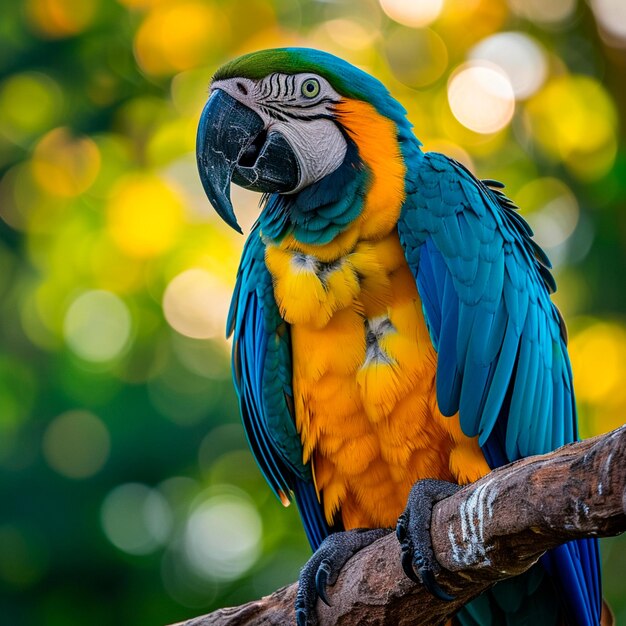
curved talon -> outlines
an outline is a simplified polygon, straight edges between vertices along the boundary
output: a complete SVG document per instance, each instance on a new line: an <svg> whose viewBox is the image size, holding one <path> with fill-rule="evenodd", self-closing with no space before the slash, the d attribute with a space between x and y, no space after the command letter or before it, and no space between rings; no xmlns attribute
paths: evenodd
<svg viewBox="0 0 626 626"><path fill-rule="evenodd" d="M297 626L314 626L318 624L316 605L318 598L327 605L331 606L327 593L327 585L333 585L340 571L352 556L378 539L389 533L391 529L354 529L347 531L341 531L330 535L324 539L314 554L302 568L299 577L299 585L295 602L296 622Z"/></svg>
<svg viewBox="0 0 626 626"><path fill-rule="evenodd" d="M431 594L443 601L449 602L455 599L455 597L447 593L440 587L435 578L433 570L426 567L421 567L418 571L422 583Z"/></svg>
<svg viewBox="0 0 626 626"><path fill-rule="evenodd" d="M420 584L421 582L413 568L413 561L410 550L406 550L408 551L403 551L401 559L402 568L409 579L413 580L415 583Z"/></svg>
<svg viewBox="0 0 626 626"><path fill-rule="evenodd" d="M396 534L400 542L402 550L401 564L405 573L409 579L422 584L433 596L442 601L453 601L454 597L447 593L440 587L435 578L435 574L440 572L440 567L435 557L430 530L433 507L438 502L456 493L461 487L457 484L435 479L425 479L417 482L411 490L404 512L400 515L396 528Z"/></svg>
<svg viewBox="0 0 626 626"><path fill-rule="evenodd" d="M330 569L330 562L325 558L320 564L315 577L315 585L316 591L319 597L329 608L331 605L327 595L326 588L328 577L331 572Z"/></svg>
<svg viewBox="0 0 626 626"><path fill-rule="evenodd" d="M305 609L300 608L296 610L296 618L297 626L307 626L307 614Z"/></svg>

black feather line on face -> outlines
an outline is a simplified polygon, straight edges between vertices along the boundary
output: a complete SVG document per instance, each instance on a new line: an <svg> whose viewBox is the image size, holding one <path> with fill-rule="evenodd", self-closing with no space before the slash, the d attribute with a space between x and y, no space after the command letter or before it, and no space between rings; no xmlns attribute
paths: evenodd
<svg viewBox="0 0 626 626"><path fill-rule="evenodd" d="M283 114L284 112L280 110L273 107L270 107L266 105L260 105L260 109L267 115L273 119L284 122L288 122L288 117Z"/></svg>
<svg viewBox="0 0 626 626"><path fill-rule="evenodd" d="M334 117L331 113L305 114L298 114L298 107L290 107L288 110L286 109L264 103L258 106L271 118L286 122L288 119L299 120L332 119L333 121Z"/></svg>
<svg viewBox="0 0 626 626"><path fill-rule="evenodd" d="M338 102L327 96L313 103L295 105L300 109L308 109L313 108L322 104L336 104Z"/></svg>
<svg viewBox="0 0 626 626"><path fill-rule="evenodd" d="M296 93L297 87L296 75L289 75L282 77L275 72L262 82L260 86L260 101L257 105L272 118L286 121L285 116L291 119L313 120L312 119L332 118L331 111L327 114L298 115L298 110L306 110L325 105L329 108L338 103L332 97L326 96L312 102L301 103Z"/></svg>

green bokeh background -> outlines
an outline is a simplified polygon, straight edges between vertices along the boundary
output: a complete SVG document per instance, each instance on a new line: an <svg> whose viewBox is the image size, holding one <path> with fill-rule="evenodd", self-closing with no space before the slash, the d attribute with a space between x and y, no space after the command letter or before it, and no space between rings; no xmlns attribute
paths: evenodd
<svg viewBox="0 0 626 626"><path fill-rule="evenodd" d="M221 63L241 53L271 46L306 45L329 50L376 74L404 104L426 149L442 150L461 160L480 176L502 179L553 259L560 288L555 298L569 323L582 435L590 436L622 425L626 408L626 341L624 276L626 251L626 146L624 128L626 97L626 15L617 2L572 0L421 0L415 3L368 0L27 0L3 2L0 18L0 623L10 625L165 624L257 597L293 580L309 553L295 508L284 509L268 491L247 449L230 380L228 346L221 332L243 241L215 218L197 180L194 154L195 128L212 73ZM626 625L626 540L602 541L606 592L621 625ZM465 63L484 57L505 67L504 92L486 93L473 109L471 94L483 89ZM258 198L234 190L235 203L246 227L254 220ZM470 79L470 91L457 96L460 76Z"/></svg>

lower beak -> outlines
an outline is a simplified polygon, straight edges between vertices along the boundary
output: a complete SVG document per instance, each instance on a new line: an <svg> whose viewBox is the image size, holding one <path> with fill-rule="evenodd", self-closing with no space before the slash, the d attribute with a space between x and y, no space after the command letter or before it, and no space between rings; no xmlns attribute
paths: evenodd
<svg viewBox="0 0 626 626"><path fill-rule="evenodd" d="M285 193L293 190L298 186L300 175L298 160L288 143L280 133L267 130L261 117L251 109L220 89L215 89L208 101L201 115L198 129L196 149L198 168L203 187L212 205L223 220L238 232L242 232L235 215L230 197L230 180L243 187L266 193Z"/></svg>

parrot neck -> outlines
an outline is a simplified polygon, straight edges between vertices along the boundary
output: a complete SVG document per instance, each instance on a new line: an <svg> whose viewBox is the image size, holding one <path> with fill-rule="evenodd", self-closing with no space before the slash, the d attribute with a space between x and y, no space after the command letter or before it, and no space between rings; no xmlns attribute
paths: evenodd
<svg viewBox="0 0 626 626"><path fill-rule="evenodd" d="M329 243L351 223L359 217L363 208L363 195L368 176L354 143L346 137L347 148L344 160L337 169L317 182L310 185L295 194L274 194L265 197L265 206L260 216L259 221L264 238L280 244L288 235L303 244L321 246Z"/></svg>
<svg viewBox="0 0 626 626"><path fill-rule="evenodd" d="M326 262L338 260L353 250L359 241L373 241L382 239L394 229L405 201L408 183L406 179L408 163L417 165L422 155L419 142L412 133L409 122L404 118L398 123L380 114L372 105L362 101L344 99L337 106L337 119L345 133L347 148L345 159L339 168L319 181L295 194L273 194L265 199L266 203L259 220L263 237L267 243L289 251L308 254Z"/></svg>

